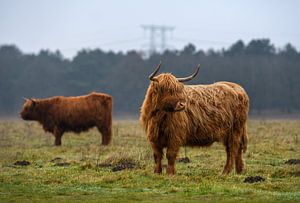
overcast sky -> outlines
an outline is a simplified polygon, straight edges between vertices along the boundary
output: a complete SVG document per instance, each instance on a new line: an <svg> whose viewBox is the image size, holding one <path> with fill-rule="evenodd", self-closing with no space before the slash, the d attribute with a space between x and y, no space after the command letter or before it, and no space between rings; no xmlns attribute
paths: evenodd
<svg viewBox="0 0 300 203"><path fill-rule="evenodd" d="M73 57L77 51L83 48L100 48L104 50L123 51L134 49L146 49L149 42L149 34L140 27L149 24L175 26L173 34L167 34L167 42L170 48L180 49L185 45L190 42L196 45L198 49L202 49L227 47L239 39L249 42L252 38L269 38L277 47L281 47L290 41L300 51L300 1L294 0L253 0L249 1L237 0L210 0L204 1L196 0L105 0L19 0L0 0L0 45L7 44L15 44L24 52L36 53L41 49L59 50L67 57Z"/></svg>

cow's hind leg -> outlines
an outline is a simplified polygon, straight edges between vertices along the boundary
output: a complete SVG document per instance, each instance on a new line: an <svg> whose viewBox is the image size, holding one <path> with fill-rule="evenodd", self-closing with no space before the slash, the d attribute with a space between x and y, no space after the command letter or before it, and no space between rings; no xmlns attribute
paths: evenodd
<svg viewBox="0 0 300 203"><path fill-rule="evenodd" d="M235 165L237 174L239 174L243 171L244 167L243 156L242 158L243 154L243 151L241 145L238 149L237 154L235 160Z"/></svg>
<svg viewBox="0 0 300 203"><path fill-rule="evenodd" d="M161 162L163 157L163 148L159 146L158 147L155 143L151 143L152 149L153 149L153 153L154 157L155 165L154 173L161 173L162 171L162 166Z"/></svg>
<svg viewBox="0 0 300 203"><path fill-rule="evenodd" d="M63 134L63 130L62 132L61 130L57 128L54 130L55 142L55 146L61 146L61 138Z"/></svg>
<svg viewBox="0 0 300 203"><path fill-rule="evenodd" d="M226 147L226 152L227 158L225 166L223 172L224 175L228 174L232 171L234 163L235 163L235 158L236 160L238 150L240 145L239 144L239 139L236 139L236 134L234 134L229 137L225 147Z"/></svg>
<svg viewBox="0 0 300 203"><path fill-rule="evenodd" d="M235 161L235 165L237 174L239 174L243 171L244 167L243 154L243 152L245 152L247 148L247 139L246 125L244 125L244 126L241 133L241 138L240 140L238 149Z"/></svg>
<svg viewBox="0 0 300 203"><path fill-rule="evenodd" d="M108 114L102 115L104 116L103 119L99 119L97 122L97 127L99 132L101 133L102 137L102 145L108 145L110 143L112 136L112 119L111 112L106 113Z"/></svg>
<svg viewBox="0 0 300 203"><path fill-rule="evenodd" d="M102 137L102 145L108 145L110 143L112 134L111 131L111 125L100 125L102 126L97 126L99 132L101 133Z"/></svg>
<svg viewBox="0 0 300 203"><path fill-rule="evenodd" d="M98 130L101 132L102 136L102 145L108 145L111 139L111 135L109 134L111 134L111 130L106 127L102 127L102 128Z"/></svg>

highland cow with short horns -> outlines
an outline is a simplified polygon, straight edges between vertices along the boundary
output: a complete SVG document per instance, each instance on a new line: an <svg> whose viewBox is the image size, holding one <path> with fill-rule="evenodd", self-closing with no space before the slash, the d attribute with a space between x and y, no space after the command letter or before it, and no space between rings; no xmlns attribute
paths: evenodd
<svg viewBox="0 0 300 203"><path fill-rule="evenodd" d="M162 167L161 163L163 156L163 149L167 147L166 156L168 160L167 174L175 174L175 160L181 146L209 146L216 142L221 142L225 146L227 157L226 163L224 167L223 174L230 173L235 163L236 171L239 175L244 168L243 155L246 151L247 147L247 122L249 106L249 99L245 91L240 85L229 82L217 82L213 84L205 85L184 85L183 83L192 79L196 76L200 67L199 65L193 75L183 78L177 78L173 75L169 73L163 73L157 76L156 75L160 68L161 62L154 72L149 76L150 82L141 110L140 120L153 150L155 165L154 173L162 173Z"/></svg>

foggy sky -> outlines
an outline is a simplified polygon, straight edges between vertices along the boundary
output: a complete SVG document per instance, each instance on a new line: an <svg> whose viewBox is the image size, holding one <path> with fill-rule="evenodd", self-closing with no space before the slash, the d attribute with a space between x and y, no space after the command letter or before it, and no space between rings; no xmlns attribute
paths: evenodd
<svg viewBox="0 0 300 203"><path fill-rule="evenodd" d="M190 42L196 45L198 49L202 49L227 47L240 38L246 42L254 38L270 38L276 47L281 47L289 42L296 46L300 50L300 27L299 23L300 15L300 1L292 0L254 0L250 1L230 0L226 1L210 0L205 1L195 0L184 1L180 0L133 0L123 1L112 0L108 1L92 0L85 1L74 0L0 0L0 45L7 44L15 44L24 52L36 53L41 49L60 50L67 58L75 55L77 51L83 48L100 48L104 50L123 51L134 49L140 50L147 48L148 40L148 34L142 30L140 26L149 24L174 26L175 30L168 41L169 47L179 49Z"/></svg>

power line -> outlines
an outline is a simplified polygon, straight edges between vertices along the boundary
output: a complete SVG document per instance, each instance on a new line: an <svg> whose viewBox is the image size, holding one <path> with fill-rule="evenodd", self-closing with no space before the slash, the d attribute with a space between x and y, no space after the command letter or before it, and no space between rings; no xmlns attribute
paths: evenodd
<svg viewBox="0 0 300 203"><path fill-rule="evenodd" d="M137 37L139 38L135 38L124 40L113 41L100 44L99 46L113 45L124 44L125 44L138 41L140 40L144 40L143 39L142 37Z"/></svg>
<svg viewBox="0 0 300 203"><path fill-rule="evenodd" d="M93 47L99 47L101 48L103 46L115 45L130 44L138 42L145 39L142 37L138 37L136 38L127 39L123 40L119 40L107 42L102 43L98 44L96 44L98 45ZM61 51L78 50L83 48L81 47L71 47L69 48L65 48L61 49Z"/></svg>
<svg viewBox="0 0 300 203"><path fill-rule="evenodd" d="M197 39L193 38L195 39L189 38L174 38L171 40L176 41L190 42L194 42L208 44L223 45L228 45L232 44L231 42L219 41L207 40Z"/></svg>

